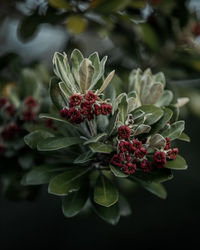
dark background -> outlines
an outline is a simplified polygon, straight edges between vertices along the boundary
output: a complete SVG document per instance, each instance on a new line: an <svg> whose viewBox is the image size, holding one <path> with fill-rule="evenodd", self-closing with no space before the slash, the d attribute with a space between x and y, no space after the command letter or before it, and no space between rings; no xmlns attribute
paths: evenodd
<svg viewBox="0 0 200 250"><path fill-rule="evenodd" d="M199 197L200 189L199 148L199 143L200 133L198 129L200 125L200 120L192 116L186 120L187 128L186 130L191 137L192 143L185 143L179 146L181 153L187 160L189 167L187 171L178 171L174 173L174 179L165 183L168 193L168 199L162 200L142 190L128 195L133 209L133 214L128 217L122 218L117 226L111 226L95 216L79 216L75 218L69 219L64 218L61 210L60 199L54 196L47 194L47 187L44 187L38 198L34 201L12 202L1 199L0 212L0 235L1 249L11 249L15 248L24 249L33 249L45 247L54 247L57 249L73 249L80 248L93 249L98 249L106 247L129 247L138 249L142 248L149 249L172 247L193 249L197 249L199 238L200 210L200 201Z"/></svg>
<svg viewBox="0 0 200 250"><path fill-rule="evenodd" d="M0 0L0 85L8 82L17 80L20 71L14 63L21 67L31 67L35 63L45 63L51 75L52 66L51 59L55 51L65 51L69 54L73 48L78 47L86 56L96 50L100 53L101 57L105 54L109 55L108 67L115 68L117 73L123 78L132 68L140 67L144 69L151 66L153 72L164 71L171 87L176 86L179 95L191 97L190 103L181 115L186 121L186 132L191 138L191 143L182 142L178 144L180 151L188 163L188 171L176 171L172 180L164 184L169 194L167 200L162 200L140 189L127 195L134 213L129 217L121 218L118 226L111 226L100 219L95 215L81 215L71 219L66 219L63 215L61 209L61 199L48 193L45 185L34 201L9 201L0 195L0 249L32 249L41 248L72 249L80 248L89 249L103 249L107 247L118 247L136 249L149 249L178 248L197 249L199 242L200 208L200 166L199 162L200 118L200 80L200 69L199 65L200 59L199 38L200 33L194 37L190 29L190 22L199 22L200 8L198 0L169 1L167 0L151 2L170 2L175 3L174 11L168 13L165 6L160 10L157 5L152 7L153 16L144 22L149 24L152 29L150 33L145 33L146 37L141 38L138 31L139 25L134 24L133 28L129 23L123 25L121 20L114 19L113 29L109 30L110 21L102 26L96 23L88 23L88 28L82 33L78 35L71 34L62 22L52 21L57 10L51 8L52 14L44 21L45 15L40 8L39 15L35 9L40 4L46 8L45 1ZM127 9L127 13L134 18L140 16L140 9ZM173 31L174 19L180 21L180 33ZM33 16L28 26L20 29L20 24L30 16ZM37 32L30 33L36 22L37 26ZM97 34L103 31L108 33L102 37ZM110 16L107 11L104 18ZM188 11L193 8L196 13ZM15 2L19 3L16 10ZM155 45L159 39L159 46ZM10 57L9 53L16 53ZM43 16L42 22L40 16Z"/></svg>

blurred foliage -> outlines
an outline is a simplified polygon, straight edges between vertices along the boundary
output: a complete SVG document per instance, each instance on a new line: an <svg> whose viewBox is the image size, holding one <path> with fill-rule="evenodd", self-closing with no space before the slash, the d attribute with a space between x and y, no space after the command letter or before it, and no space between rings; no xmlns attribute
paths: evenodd
<svg viewBox="0 0 200 250"><path fill-rule="evenodd" d="M28 42L36 36L41 24L47 23L54 26L60 25L66 32L66 36L69 36L69 41L66 45L66 50L68 55L76 46L84 51L84 45L79 35L86 37L90 34L102 41L107 38L111 41L112 46L104 50L102 54L108 54L110 58L110 66L115 67L122 78L127 81L127 71L133 68L138 67L145 69L149 67L155 72L161 70L165 73L169 81L174 80L199 78L200 65L199 58L200 47L199 46L200 22L196 11L191 8L191 1L185 0L178 1L170 0L108 0L87 0L83 1L65 0L15 1L5 1L3 0L1 4L1 22L7 18L19 19L18 32L19 39L24 42ZM174 81L172 85L177 85Z"/></svg>

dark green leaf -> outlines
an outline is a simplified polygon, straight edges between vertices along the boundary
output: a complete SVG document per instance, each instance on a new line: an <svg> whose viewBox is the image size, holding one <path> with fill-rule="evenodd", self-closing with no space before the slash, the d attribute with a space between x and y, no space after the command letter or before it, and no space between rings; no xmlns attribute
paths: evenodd
<svg viewBox="0 0 200 250"><path fill-rule="evenodd" d="M116 188L112 183L111 181L107 179L104 175L99 175L94 190L94 201L98 204L102 206L109 207L115 204L118 200L119 196L118 192Z"/></svg>
<svg viewBox="0 0 200 250"><path fill-rule="evenodd" d="M173 140L179 137L183 131L185 127L185 122L183 121L178 121L176 122L171 125L161 133L165 138L168 137L172 140Z"/></svg>
<svg viewBox="0 0 200 250"><path fill-rule="evenodd" d="M119 221L120 217L120 211L118 203L115 204L109 207L105 207L97 204L95 203L93 203L93 207L95 212L99 217L107 222L112 225L116 225Z"/></svg>
<svg viewBox="0 0 200 250"><path fill-rule="evenodd" d="M76 215L81 211L84 206L86 202L88 197L88 193L89 189L87 184L83 185L82 185L78 191L74 192L71 193L64 197L62 201L62 210L64 215L68 218L72 217Z"/></svg>
<svg viewBox="0 0 200 250"><path fill-rule="evenodd" d="M151 129L150 134L154 134L156 133L163 128L164 128L164 127L171 118L173 114L173 112L168 108L163 108L164 114L162 118L156 123L152 125Z"/></svg>
<svg viewBox="0 0 200 250"><path fill-rule="evenodd" d="M37 148L40 151L50 151L57 150L61 149L66 148L73 145L79 144L81 143L81 139L77 137L63 137L65 138L59 137L53 137L42 140L38 143Z"/></svg>
<svg viewBox="0 0 200 250"><path fill-rule="evenodd" d="M48 113L43 113L39 115L39 118L43 118L50 119L57 121L63 122L68 124L72 126L72 124L70 123L65 119L57 115L47 114Z"/></svg>
<svg viewBox="0 0 200 250"><path fill-rule="evenodd" d="M66 168L57 166L47 165L43 165L45 166L41 166L33 168L33 169L24 175L21 181L21 184L24 185L39 185L48 183L51 179L61 172L66 170Z"/></svg>
<svg viewBox="0 0 200 250"><path fill-rule="evenodd" d="M94 154L94 153L90 151L86 151L88 152L85 152L78 156L74 161L75 164L82 164L87 162L91 160Z"/></svg>
<svg viewBox="0 0 200 250"><path fill-rule="evenodd" d="M171 105L168 107L172 110L173 114L170 120L171 123L173 123L177 121L179 116L180 111L179 108L173 105Z"/></svg>
<svg viewBox="0 0 200 250"><path fill-rule="evenodd" d="M147 173L146 173L142 171L137 170L134 174L135 178L136 176L137 178L147 182L162 182L172 179L173 177L172 171L169 169L153 169L153 170Z"/></svg>
<svg viewBox="0 0 200 250"><path fill-rule="evenodd" d="M183 141L190 142L191 141L189 136L187 134L183 133L176 139Z"/></svg>
<svg viewBox="0 0 200 250"><path fill-rule="evenodd" d="M95 142L97 143L91 143L89 146L91 150L95 153L96 152L100 153L104 153L109 154L114 150L112 146L110 145L105 144L100 142Z"/></svg>
<svg viewBox="0 0 200 250"><path fill-rule="evenodd" d="M164 187L161 183L153 181L151 182L147 182L140 179L134 176L132 176L129 178L135 181L142 187L153 194L159 197L160 198L165 199L167 197L167 193Z"/></svg>
<svg viewBox="0 0 200 250"><path fill-rule="evenodd" d="M43 130L37 130L25 136L24 139L25 143L31 148L34 149L38 148L37 147L38 142L39 142L44 139L51 137L55 136L54 135L47 131Z"/></svg>
<svg viewBox="0 0 200 250"><path fill-rule="evenodd" d="M165 166L166 168L178 170L184 170L188 168L187 164L183 157L182 157L179 155L177 155L176 159L172 160L168 160Z"/></svg>
<svg viewBox="0 0 200 250"><path fill-rule="evenodd" d="M114 130L116 126L116 121L117 123L119 111L118 110L116 111L115 112L111 117L109 120L109 126L108 124L107 131L108 135L111 135Z"/></svg>
<svg viewBox="0 0 200 250"><path fill-rule="evenodd" d="M132 211L130 206L127 200L124 196L120 195L119 199L120 215L123 216L127 216L131 215Z"/></svg>
<svg viewBox="0 0 200 250"><path fill-rule="evenodd" d="M61 196L67 195L72 192L79 190L89 170L89 168L79 168L76 166L74 166L73 169L70 169L67 171L54 177L50 182L48 187L48 191L49 193Z"/></svg>
<svg viewBox="0 0 200 250"><path fill-rule="evenodd" d="M104 132L104 133L99 134L94 137L93 137L89 139L85 142L84 141L84 145L86 145L92 143L98 142L99 140L107 135L108 134Z"/></svg>
<svg viewBox="0 0 200 250"><path fill-rule="evenodd" d="M57 108L57 109L61 110L60 109L66 106L66 103L61 94L61 91L58 84L59 82L58 78L56 77L52 77L50 83L49 92L50 90L50 96L53 103Z"/></svg>
<svg viewBox="0 0 200 250"><path fill-rule="evenodd" d="M150 125L154 124L155 123L159 120L160 120L164 113L164 111L160 108L153 105L144 105L139 107L133 112L133 116L136 111L141 110L147 114L152 114L146 119L145 124Z"/></svg>
<svg viewBox="0 0 200 250"><path fill-rule="evenodd" d="M113 174L117 177L125 178L129 176L123 172L118 168L120 167L116 167L110 164L110 168Z"/></svg>
<svg viewBox="0 0 200 250"><path fill-rule="evenodd" d="M160 107L167 106L169 106L173 99L173 95L172 91L168 90L164 90L163 94L157 102L156 105Z"/></svg>

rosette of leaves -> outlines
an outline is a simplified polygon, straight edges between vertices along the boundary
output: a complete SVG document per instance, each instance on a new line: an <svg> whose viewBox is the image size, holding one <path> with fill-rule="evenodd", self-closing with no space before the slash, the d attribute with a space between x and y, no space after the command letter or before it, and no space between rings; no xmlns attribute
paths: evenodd
<svg viewBox="0 0 200 250"><path fill-rule="evenodd" d="M118 87L114 82L106 89L113 77L114 70L104 78L106 57L100 60L97 52L91 54L88 58L84 58L80 51L76 49L72 52L70 61L65 53L55 53L53 60L55 77L51 79L49 91L53 106L51 114L40 114L41 118L46 119L50 118L54 120L58 133L47 133L43 130L37 129L25 137L25 142L35 150L48 155L48 162L44 165L35 167L22 178L22 185L33 185L48 184L48 193L62 197L62 209L65 217L73 217L83 210L90 206L99 217L111 224L116 225L121 216L129 215L131 211L127 201L122 194L120 184L129 180L161 198L166 198L167 193L162 183L172 178L174 169L187 169L186 161L178 153L178 148L172 148L173 140L178 139L189 141L188 136L183 133L184 127L184 121L178 121L178 111L181 101L173 103L172 99L166 98L166 94L173 96L171 92L164 90L165 84L164 74L160 73L153 76L149 69L142 74L141 70L132 71L130 75L129 92L120 94L109 99L107 95L115 93Z"/></svg>
<svg viewBox="0 0 200 250"><path fill-rule="evenodd" d="M39 127L47 132L49 128L51 131L54 124L50 121L46 121L46 123L38 119L38 113L43 110L46 110L42 96L45 88L41 80L34 70L28 68L22 69L21 78L19 82L5 85L2 90L2 94L0 97L0 157L1 161L0 174L0 180L2 184L2 191L5 197L13 200L24 199L30 199L34 197L37 192L38 188L34 187L25 187L20 184L20 181L25 172L37 163L44 160L40 157L25 144L24 137L30 131L34 128Z"/></svg>

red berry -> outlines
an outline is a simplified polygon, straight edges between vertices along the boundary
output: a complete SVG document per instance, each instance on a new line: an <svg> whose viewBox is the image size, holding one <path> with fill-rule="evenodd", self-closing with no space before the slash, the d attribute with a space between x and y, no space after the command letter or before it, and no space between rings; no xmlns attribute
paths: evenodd
<svg viewBox="0 0 200 250"><path fill-rule="evenodd" d="M140 163L140 168L145 172L150 172L152 169L152 163L149 161L145 159L141 162Z"/></svg>
<svg viewBox="0 0 200 250"><path fill-rule="evenodd" d="M134 174L136 169L136 164L129 162L128 163L127 162L123 168L125 173L128 174Z"/></svg>
<svg viewBox="0 0 200 250"><path fill-rule="evenodd" d="M73 94L69 99L69 106L72 107L78 106L81 102L81 100L84 98L79 94Z"/></svg>
<svg viewBox="0 0 200 250"><path fill-rule="evenodd" d="M30 110L27 110L23 112L22 117L23 115L23 120L27 122L33 121L36 117L36 114Z"/></svg>
<svg viewBox="0 0 200 250"><path fill-rule="evenodd" d="M159 168L163 168L166 164L166 156L164 152L156 151L154 155L154 164Z"/></svg>
<svg viewBox="0 0 200 250"><path fill-rule="evenodd" d="M137 139L134 139L130 145L131 152L134 153L136 150L141 148L142 146L142 142Z"/></svg>
<svg viewBox="0 0 200 250"><path fill-rule="evenodd" d="M83 117L82 119L81 111L74 108L70 108L69 110L69 114L70 120L68 120L72 123L79 124L82 122L83 122Z"/></svg>
<svg viewBox="0 0 200 250"><path fill-rule="evenodd" d="M100 105L96 104L94 104L94 114L97 115L97 116L102 114L102 110Z"/></svg>
<svg viewBox="0 0 200 250"><path fill-rule="evenodd" d="M69 117L69 109L65 107L64 108L60 110L60 115L65 118L68 119Z"/></svg>
<svg viewBox="0 0 200 250"><path fill-rule="evenodd" d="M171 149L168 153L169 158L172 160L176 159L176 158L178 154L178 148L173 148L175 149Z"/></svg>
<svg viewBox="0 0 200 250"><path fill-rule="evenodd" d="M37 107L38 105L37 101L32 97L30 96L26 98L24 103L25 103L26 106L30 108Z"/></svg>
<svg viewBox="0 0 200 250"><path fill-rule="evenodd" d="M140 159L144 157L147 153L147 150L146 149L142 147L142 148L137 149L135 152L135 156L136 158L140 158Z"/></svg>
<svg viewBox="0 0 200 250"><path fill-rule="evenodd" d="M19 131L19 129L18 125L14 124L9 124L8 127L3 129L2 133L1 133L3 138L6 140L8 140L12 139L16 136L18 131Z"/></svg>
<svg viewBox="0 0 200 250"><path fill-rule="evenodd" d="M119 146L120 153L121 152L126 152L130 151L130 143L127 141L120 141Z"/></svg>
<svg viewBox="0 0 200 250"><path fill-rule="evenodd" d="M171 147L170 138L166 137L165 139L166 141L166 145L164 149L167 150L169 150Z"/></svg>
<svg viewBox="0 0 200 250"><path fill-rule="evenodd" d="M197 24L194 24L192 28L192 32L195 36L199 36L200 34L200 24L199 23L195 23Z"/></svg>
<svg viewBox="0 0 200 250"><path fill-rule="evenodd" d="M0 100L0 108L4 106L8 103L8 99L3 97L1 97Z"/></svg>
<svg viewBox="0 0 200 250"><path fill-rule="evenodd" d="M131 133L131 132L130 128L126 125L119 127L118 130L118 134L120 138L124 139L128 139Z"/></svg>
<svg viewBox="0 0 200 250"><path fill-rule="evenodd" d="M111 159L111 161L110 159L111 164L115 165L119 167L122 167L123 166L122 162L123 160L123 156L120 154L115 154Z"/></svg>
<svg viewBox="0 0 200 250"><path fill-rule="evenodd" d="M98 98L97 94L96 96L92 91L90 91L85 95L85 99L91 104L95 103Z"/></svg>
<svg viewBox="0 0 200 250"><path fill-rule="evenodd" d="M15 108L13 104L8 104L10 105L6 106L5 111L6 109L7 113L9 113L10 116L13 116L15 113Z"/></svg>

